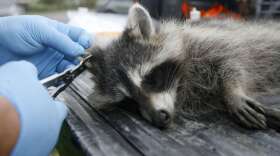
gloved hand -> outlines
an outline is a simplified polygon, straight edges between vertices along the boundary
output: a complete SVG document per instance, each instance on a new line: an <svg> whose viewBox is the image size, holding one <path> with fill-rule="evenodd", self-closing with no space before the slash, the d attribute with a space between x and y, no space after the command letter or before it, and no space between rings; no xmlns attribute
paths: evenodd
<svg viewBox="0 0 280 156"><path fill-rule="evenodd" d="M35 66L28 62L24 61L20 61L14 62L12 61L0 67L0 96L3 96L10 101L15 108L19 115L20 123L20 132L19 137L17 143L12 152L12 156L45 156L49 155L54 146L57 141L58 135L63 121L66 115L66 106L59 102L53 100L49 95L47 91L39 82L37 76L37 71Z"/></svg>
<svg viewBox="0 0 280 156"><path fill-rule="evenodd" d="M91 47L91 39L90 35L86 33L83 29L71 26L49 19L45 17L37 16L13 16L9 17L0 17L0 65L12 60L26 60L32 63L37 67L39 74L39 79L41 79L51 75L57 72L61 72L71 64L77 64L76 57L84 53L84 49Z"/></svg>

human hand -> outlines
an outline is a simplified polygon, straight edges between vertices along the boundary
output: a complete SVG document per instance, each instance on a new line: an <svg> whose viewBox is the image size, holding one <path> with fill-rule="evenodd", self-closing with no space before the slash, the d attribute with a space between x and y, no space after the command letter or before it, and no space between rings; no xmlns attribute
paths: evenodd
<svg viewBox="0 0 280 156"><path fill-rule="evenodd" d="M39 156L37 155L47 156L51 151L55 145L58 137L62 122L66 116L67 111L66 106L62 103L53 100L49 95L47 91L39 82L37 76L37 71L35 66L28 62L24 61L18 61L16 62L12 61L0 67L0 98L2 95L6 99L13 105L17 112L19 117L20 123L20 131L17 143L12 152L12 156Z"/></svg>
<svg viewBox="0 0 280 156"><path fill-rule="evenodd" d="M64 70L70 65L77 64L76 57L84 53L84 49L91 47L91 39L90 35L86 33L83 29L65 24L40 16L30 16L16 16L4 17L0 18L0 65L1 65L9 61L20 60L26 60L32 63L37 67L39 74L39 78L41 79L51 75L57 72L60 72Z"/></svg>

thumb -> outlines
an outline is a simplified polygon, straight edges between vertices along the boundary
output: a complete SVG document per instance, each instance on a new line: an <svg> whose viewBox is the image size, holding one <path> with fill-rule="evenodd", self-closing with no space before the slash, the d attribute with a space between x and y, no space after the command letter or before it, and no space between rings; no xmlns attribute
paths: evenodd
<svg viewBox="0 0 280 156"><path fill-rule="evenodd" d="M43 45L53 48L65 55L65 56L71 60L72 60L78 56L82 55L84 52L85 51L83 47L79 44L73 41L66 35L60 32L53 28L49 28L49 27L43 31L42 32L41 41Z"/></svg>
<svg viewBox="0 0 280 156"><path fill-rule="evenodd" d="M59 114L59 119L62 121L66 118L68 109L67 108L65 104L59 101L55 101L55 104Z"/></svg>
<svg viewBox="0 0 280 156"><path fill-rule="evenodd" d="M21 73L21 75L34 75L34 78L37 78L38 72L36 68L32 63L25 61L12 61L10 62L9 62L1 66L0 65L0 69L4 72L2 73L10 73L14 71L14 72Z"/></svg>

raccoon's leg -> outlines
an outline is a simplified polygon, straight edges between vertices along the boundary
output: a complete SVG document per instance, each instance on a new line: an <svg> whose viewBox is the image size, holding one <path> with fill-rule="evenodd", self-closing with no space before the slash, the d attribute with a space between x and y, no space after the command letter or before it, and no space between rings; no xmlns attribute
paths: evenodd
<svg viewBox="0 0 280 156"><path fill-rule="evenodd" d="M244 126L250 128L265 129L266 127L266 119L264 115L264 110L262 106L259 102L252 98L248 96L245 92L245 88L243 88L240 82L240 79L242 82L242 77L236 76L238 77L233 77L225 79L224 84L224 91L225 95L224 100L225 98L226 107L229 113L238 121Z"/></svg>

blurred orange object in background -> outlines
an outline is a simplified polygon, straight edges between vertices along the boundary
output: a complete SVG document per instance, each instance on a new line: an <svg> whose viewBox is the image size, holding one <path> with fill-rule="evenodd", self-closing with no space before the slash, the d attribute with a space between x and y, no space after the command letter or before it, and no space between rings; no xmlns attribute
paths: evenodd
<svg viewBox="0 0 280 156"><path fill-rule="evenodd" d="M236 19L240 19L241 18L240 14L236 13L232 11L231 11L225 7L221 4L215 4L215 5L207 9L199 9L199 10L201 13L201 17L204 18L221 18L228 17ZM188 18L190 17L190 13L193 8L194 7L190 5L185 1L184 1L181 7L182 12L184 17Z"/></svg>

